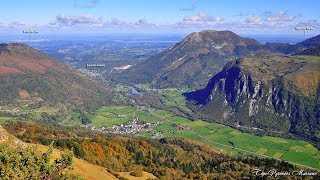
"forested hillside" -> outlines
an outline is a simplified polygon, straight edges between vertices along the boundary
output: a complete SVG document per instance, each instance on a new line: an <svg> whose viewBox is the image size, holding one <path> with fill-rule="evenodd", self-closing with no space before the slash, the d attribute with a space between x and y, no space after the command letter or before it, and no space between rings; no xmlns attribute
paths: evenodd
<svg viewBox="0 0 320 180"><path fill-rule="evenodd" d="M171 177L176 179L183 178L222 178L226 179L253 178L252 169L257 168L267 171L274 168L283 171L289 171L298 168L288 163L272 159L234 156L221 153L212 149L201 143L182 139L174 139L170 138L157 140L145 139L140 139L122 136L114 137L104 137L104 135L99 134L80 128L72 128L48 126L46 127L40 124L20 122L6 124L4 127L11 133L23 140L29 142L47 144L54 140L54 147L61 149L68 149L73 148L76 156L92 163L106 167L108 171L113 172L116 176L118 171L134 171L138 173L143 170L151 173L158 177Z"/></svg>

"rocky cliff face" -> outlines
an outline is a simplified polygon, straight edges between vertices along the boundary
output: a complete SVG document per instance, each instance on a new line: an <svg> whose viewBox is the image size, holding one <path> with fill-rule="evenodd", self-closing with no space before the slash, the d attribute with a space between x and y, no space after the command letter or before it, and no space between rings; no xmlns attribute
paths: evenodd
<svg viewBox="0 0 320 180"><path fill-rule="evenodd" d="M3 145L7 145L13 147L25 148L26 146L26 144L17 138L10 134L0 125L0 144Z"/></svg>
<svg viewBox="0 0 320 180"><path fill-rule="evenodd" d="M290 133L309 140L315 144L319 144L320 132L320 116L319 93L320 88L319 84L320 78L320 58L316 57L291 57L279 56L267 57L262 57L246 58L235 61L226 65L223 70L212 78L209 82L206 88L186 94L187 98L197 103L190 106L209 120L216 121L249 131L259 131L279 135Z"/></svg>

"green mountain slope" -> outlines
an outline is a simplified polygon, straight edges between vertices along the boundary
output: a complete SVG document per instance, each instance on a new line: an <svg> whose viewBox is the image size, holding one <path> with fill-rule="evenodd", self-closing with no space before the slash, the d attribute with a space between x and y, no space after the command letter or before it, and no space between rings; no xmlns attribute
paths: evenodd
<svg viewBox="0 0 320 180"><path fill-rule="evenodd" d="M51 104L54 104L58 102L68 103L88 108L92 108L103 104L107 105L113 102L113 98L118 96L116 93L112 92L112 89L103 83L88 77L84 74L49 56L24 44L0 44L0 102L16 102L23 101L31 103L29 104L43 102Z"/></svg>
<svg viewBox="0 0 320 180"><path fill-rule="evenodd" d="M320 46L317 46L307 49L304 50L295 54L296 55L307 55L316 56L320 56Z"/></svg>
<svg viewBox="0 0 320 180"><path fill-rule="evenodd" d="M245 58L234 61L226 65L223 70L213 77L205 88L194 92L186 93L187 98L194 103L190 105L195 111L204 116L210 121L215 121L233 126L247 131L289 137L291 133L297 138L301 138L309 141L319 147L320 131L319 121L320 117L320 106L319 102L320 82L320 58L313 56L256 56L258 57Z"/></svg>
<svg viewBox="0 0 320 180"><path fill-rule="evenodd" d="M320 45L319 36L314 37L293 45L286 43L269 43L262 45L253 39L241 37L230 31L225 31L203 30L205 31L191 33L181 41L174 46L150 58L145 61L133 66L127 70L114 77L114 80L129 83L151 83L155 86L160 88L167 87L178 87L185 86L193 88L204 87L208 79L220 71L227 62L243 57L250 56L254 54L280 54L292 54L314 46Z"/></svg>
<svg viewBox="0 0 320 180"><path fill-rule="evenodd" d="M192 87L205 85L206 80L214 74L221 70L227 61L243 56L252 54L252 52L260 48L261 45L255 40L247 38L243 38L230 31L222 31L206 30L199 32L191 33L180 42L171 48L152 57L145 61L130 68L122 74L122 79L127 79L127 80L141 83L148 82L152 82L159 87L178 86L183 85Z"/></svg>

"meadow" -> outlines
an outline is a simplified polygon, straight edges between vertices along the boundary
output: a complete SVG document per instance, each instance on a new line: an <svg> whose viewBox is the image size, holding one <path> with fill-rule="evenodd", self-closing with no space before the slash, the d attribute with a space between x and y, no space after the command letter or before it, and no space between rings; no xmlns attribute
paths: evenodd
<svg viewBox="0 0 320 180"><path fill-rule="evenodd" d="M169 106L177 107L184 111L189 112L191 112L192 111L185 106L186 102L186 100L184 96L182 95L181 91L174 89L164 89L159 92L159 95L163 96L165 98L164 103Z"/></svg>
<svg viewBox="0 0 320 180"><path fill-rule="evenodd" d="M222 153L231 153L235 155L239 155L265 157L285 160L294 164L304 166L320 169L320 152L314 146L307 142L299 140L293 140L267 136L257 136L242 132L236 129L231 128L227 126L215 123L210 123L200 120L195 121L182 117L178 116L171 112L166 110L154 109L147 106L112 106L108 107L103 107L86 116L92 122L88 125L97 127L117 125L123 124L131 120L136 118L143 122L161 122L158 126L152 127L152 132L139 132L136 136L148 138L153 137L155 133L160 133L160 136L157 136L158 139L168 137L185 138L202 142ZM168 103L172 106L179 107L182 109L187 109L180 91L166 90L159 92L168 100L164 103ZM71 108L67 110L69 115L60 123L64 125L82 125L82 114ZM43 112L54 115L58 112L58 108L48 107L34 108L31 112L36 119L40 119ZM0 124L10 120L15 120L16 118L3 115L0 118ZM22 111L27 111L30 109L22 109Z"/></svg>
<svg viewBox="0 0 320 180"><path fill-rule="evenodd" d="M153 134L159 132L162 134L157 138L171 137L192 139L202 142L223 153L231 153L237 155L245 155L281 159L299 165L320 169L320 153L312 144L299 140L293 140L267 136L257 136L242 132L236 129L231 128L227 126L215 123L210 123L200 120L195 121L182 117L176 116L171 112L163 110L159 110L149 111L148 107L140 108L132 106L114 106L112 107L104 107L100 109L93 114L89 116L92 123L91 125L96 127L117 125L125 123L129 121L133 118L137 118L141 121L148 122L161 122L159 126L152 127ZM151 137L152 134L145 132L141 132L136 136ZM125 117L119 119L118 115L125 115ZM184 128L182 129L176 128L175 124Z"/></svg>

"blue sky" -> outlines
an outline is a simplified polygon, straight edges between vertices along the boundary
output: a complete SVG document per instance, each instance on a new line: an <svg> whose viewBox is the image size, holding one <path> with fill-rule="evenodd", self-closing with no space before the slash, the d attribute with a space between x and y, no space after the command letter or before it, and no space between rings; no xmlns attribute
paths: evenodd
<svg viewBox="0 0 320 180"><path fill-rule="evenodd" d="M179 34L208 29L224 30L226 29L234 31L238 33L255 34L287 34L302 33L296 31L294 27L311 27L315 29L308 33L319 34L320 22L320 14L318 9L320 6L320 0L208 0L1 0L0 13L0 32L19 32L22 30L37 30L44 33L73 33L77 32L84 33L175 33Z"/></svg>

